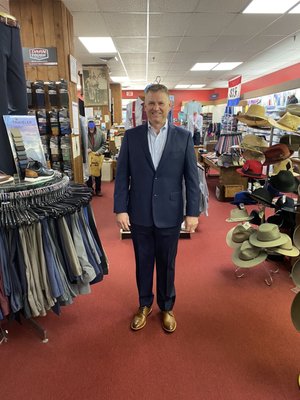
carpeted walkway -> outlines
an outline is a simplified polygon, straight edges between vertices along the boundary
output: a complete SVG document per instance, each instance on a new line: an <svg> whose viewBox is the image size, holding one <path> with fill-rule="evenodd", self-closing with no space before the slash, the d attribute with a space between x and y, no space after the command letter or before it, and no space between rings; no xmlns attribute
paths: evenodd
<svg viewBox="0 0 300 400"><path fill-rule="evenodd" d="M174 309L178 325L176 332L170 335L162 332L157 306L142 331L132 332L129 327L130 320L137 307L133 252L130 240L120 240L112 211L113 183L103 184L104 197L93 199L93 206L101 239L110 261L110 274L100 283L93 287L92 294L77 298L74 304L65 308L59 318L51 313L39 320L48 330L49 343L43 344L35 333L26 323L22 327L16 323L9 324L9 341L0 346L1 363L0 382L1 398L8 400L124 400L295 400L300 398L297 377L300 372L300 336L295 330L290 319L290 306L295 294L291 290L294 286L289 276L288 268L282 265L278 274L274 276L274 283L270 288L264 283L265 271L261 266L251 269L246 278L238 279L234 277L234 268L230 259L231 251L225 244L225 234L234 225L224 221L233 205L217 202L214 197L215 178L208 178L211 193L209 217L201 216L199 230L190 240L180 239L176 279L177 301Z"/></svg>

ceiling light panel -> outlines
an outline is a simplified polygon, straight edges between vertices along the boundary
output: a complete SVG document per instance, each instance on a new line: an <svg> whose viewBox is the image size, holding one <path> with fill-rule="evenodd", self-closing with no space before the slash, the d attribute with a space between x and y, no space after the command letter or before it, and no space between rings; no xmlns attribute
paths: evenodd
<svg viewBox="0 0 300 400"><path fill-rule="evenodd" d="M79 39L86 48L90 53L101 53L105 54L110 53L116 53L117 51L111 37L79 37Z"/></svg>
<svg viewBox="0 0 300 400"><path fill-rule="evenodd" d="M197 63L189 70L194 71L208 71L213 69L218 63Z"/></svg>
<svg viewBox="0 0 300 400"><path fill-rule="evenodd" d="M262 14L281 14L286 12L287 11L296 4L300 0L262 0L253 0L243 12L243 13Z"/></svg>
<svg viewBox="0 0 300 400"><path fill-rule="evenodd" d="M202 88L206 86L205 84L193 84L188 88L193 89L197 89Z"/></svg>
<svg viewBox="0 0 300 400"><path fill-rule="evenodd" d="M299 14L300 12L300 4L295 7L290 11L288 12L291 14Z"/></svg>
<svg viewBox="0 0 300 400"><path fill-rule="evenodd" d="M228 70L232 70L241 64L243 63L241 62L223 62L217 65L217 66L213 68L213 71L222 70L224 71Z"/></svg>
<svg viewBox="0 0 300 400"><path fill-rule="evenodd" d="M190 87L190 85L188 84L179 84L174 87L177 89L186 89Z"/></svg>

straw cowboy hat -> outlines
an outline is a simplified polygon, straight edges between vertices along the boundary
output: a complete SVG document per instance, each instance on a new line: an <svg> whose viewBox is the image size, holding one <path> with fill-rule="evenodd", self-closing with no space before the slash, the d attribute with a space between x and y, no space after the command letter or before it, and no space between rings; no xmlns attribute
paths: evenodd
<svg viewBox="0 0 300 400"><path fill-rule="evenodd" d="M282 234L279 230L278 226L274 224L268 223L263 223L258 227L257 231L252 234L249 238L249 242L254 246L262 248L266 248L277 247L287 242L287 237Z"/></svg>
<svg viewBox="0 0 300 400"><path fill-rule="evenodd" d="M246 160L254 159L258 161L263 162L265 161L265 157L263 153L264 152L258 151L254 151L247 149L243 149L242 156L242 157Z"/></svg>
<svg viewBox="0 0 300 400"><path fill-rule="evenodd" d="M265 158L264 165L268 165L275 164L284 160L288 158L292 155L293 151L289 149L287 145L280 143L276 144L269 147L263 151Z"/></svg>
<svg viewBox="0 0 300 400"><path fill-rule="evenodd" d="M291 308L291 317L293 324L297 331L300 331L300 292L298 293L297 293L292 303Z"/></svg>
<svg viewBox="0 0 300 400"><path fill-rule="evenodd" d="M250 217L246 209L243 209L235 208L230 211L230 217L225 220L228 222L238 222L249 221L253 218L251 217Z"/></svg>
<svg viewBox="0 0 300 400"><path fill-rule="evenodd" d="M273 247L275 248L268 249L268 253L272 253L279 254L292 257L297 257L300 253L298 249L294 246L293 247L292 241L289 235L285 234L281 234L287 237L287 242L278 247Z"/></svg>
<svg viewBox="0 0 300 400"><path fill-rule="evenodd" d="M246 113L237 115L237 118L240 122L244 123L249 126L256 127L270 127L269 118L265 113L265 109L262 105L251 104Z"/></svg>
<svg viewBox="0 0 300 400"><path fill-rule="evenodd" d="M228 246L232 248L236 248L240 247L243 242L249 239L250 235L255 232L255 229L250 226L248 228L243 225L244 224L240 224L229 230L226 237L226 242Z"/></svg>
<svg viewBox="0 0 300 400"><path fill-rule="evenodd" d="M274 188L280 191L284 192L297 193L298 189L299 183L298 179L294 176L292 172L288 171L280 171L278 174L270 177L269 182Z"/></svg>
<svg viewBox="0 0 300 400"><path fill-rule="evenodd" d="M249 268L257 265L266 260L267 256L267 254L263 249L255 247L250 244L248 240L247 240L243 242L241 246L236 249L232 255L232 260L235 265L242 268Z"/></svg>
<svg viewBox="0 0 300 400"><path fill-rule="evenodd" d="M269 118L269 123L274 127L278 128L278 129L290 132L297 132L300 125L300 117L292 114L288 112L287 112L277 121L271 118Z"/></svg>
<svg viewBox="0 0 300 400"><path fill-rule="evenodd" d="M240 148L243 150L250 150L254 152L262 153L265 148L268 148L269 144L268 143L265 139L260 136L252 134L249 134L244 136L240 144Z"/></svg>
<svg viewBox="0 0 300 400"><path fill-rule="evenodd" d="M265 179L266 177L267 176L262 174L263 165L258 160L250 159L251 160L246 160L244 164L241 168L236 169L236 172L243 176L259 179Z"/></svg>
<svg viewBox="0 0 300 400"><path fill-rule="evenodd" d="M274 164L272 173L269 175L272 176L276 175L281 171L290 171L295 176L299 176L299 174L293 170L293 164L291 159L290 158L286 158L288 159L282 161L279 163Z"/></svg>

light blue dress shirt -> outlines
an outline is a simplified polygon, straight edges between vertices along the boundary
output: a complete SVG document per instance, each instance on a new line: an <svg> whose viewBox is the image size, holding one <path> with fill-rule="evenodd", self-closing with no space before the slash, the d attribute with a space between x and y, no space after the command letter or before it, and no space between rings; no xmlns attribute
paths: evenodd
<svg viewBox="0 0 300 400"><path fill-rule="evenodd" d="M168 130L168 120L167 120L164 126L161 128L159 134L158 132L157 134L151 125L149 121L148 124L148 141L149 149L151 156L155 169L157 169L157 167L160 161L166 142Z"/></svg>

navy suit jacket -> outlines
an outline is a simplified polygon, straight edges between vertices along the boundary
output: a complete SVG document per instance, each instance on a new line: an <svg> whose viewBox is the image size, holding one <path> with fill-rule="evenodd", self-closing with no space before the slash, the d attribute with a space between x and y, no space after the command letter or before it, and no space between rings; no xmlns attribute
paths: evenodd
<svg viewBox="0 0 300 400"><path fill-rule="evenodd" d="M148 143L148 125L142 125L126 131L122 143L117 165L114 196L114 213L128 212L131 223L144 226L155 226L159 228L166 228L180 225L183 220L183 199L182 186L184 177L186 188L186 216L199 216L200 193L197 166L192 137L189 132L179 127L169 124L166 143L160 162L156 170L153 164Z"/></svg>

